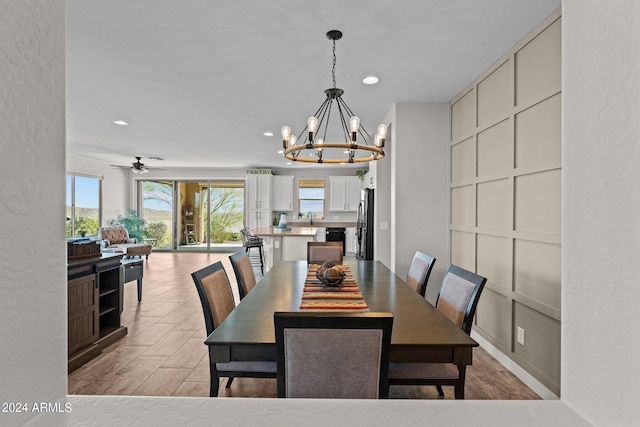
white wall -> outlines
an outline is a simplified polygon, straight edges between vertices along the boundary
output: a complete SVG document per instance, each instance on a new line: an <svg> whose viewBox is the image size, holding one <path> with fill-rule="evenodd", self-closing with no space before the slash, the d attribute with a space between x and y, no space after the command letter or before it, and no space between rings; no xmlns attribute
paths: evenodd
<svg viewBox="0 0 640 427"><path fill-rule="evenodd" d="M448 204L449 158L448 142L449 134L449 103L426 103L416 104L398 103L395 110L395 134L396 142L393 146L393 158L395 169L392 180L392 190L395 194L395 202L391 208L393 212L395 272L402 278L406 277L413 257L417 249L437 258L427 288L427 297L434 304L442 280L449 264L448 239L449 211Z"/></svg>
<svg viewBox="0 0 640 427"><path fill-rule="evenodd" d="M638 336L640 289L639 257L640 253L640 1L594 1L566 0L563 9L563 159L563 270L562 331L562 399L596 425L607 426L640 425L640 406L637 401L640 394L640 343Z"/></svg>
<svg viewBox="0 0 640 427"><path fill-rule="evenodd" d="M27 419L35 417L31 412L33 402L55 402L66 399L66 279L64 145L65 132L64 3L34 0L0 2L0 183L0 289L0 403L24 402L29 404L27 414L6 413L0 406L0 426L23 425Z"/></svg>
<svg viewBox="0 0 640 427"><path fill-rule="evenodd" d="M193 425L197 424L256 425L291 425L302 421L307 425L392 425L557 426L586 426L581 413L597 426L638 425L637 361L640 351L637 334L639 292L637 267L639 202L637 188L639 180L637 142L640 138L637 76L640 57L637 53L640 7L634 0L606 2L564 1L564 132L563 315L563 400L550 402L412 401L336 401L148 398L69 396L72 412L62 417L44 413L29 425ZM0 339L3 345L0 355L0 396L3 401L51 402L63 397L66 387L66 278L63 242L64 188L63 82L64 78L64 4L58 1L0 2L0 57L10 59L1 63L4 126L0 127L2 141L0 226L3 239L0 273ZM0 425L24 425L38 414L0 415ZM48 85L39 85L41 76L47 76Z"/></svg>
<svg viewBox="0 0 640 427"><path fill-rule="evenodd" d="M372 170L376 175L376 228L375 259L380 260L399 276L405 279L415 252L419 250L435 257L436 261L427 289L427 297L434 304L444 274L449 264L448 233L449 220L448 215L449 147L449 108L447 103L396 103L386 116L385 123L390 123L390 141L385 147L386 157L375 164ZM381 222L388 222L390 229L384 230L381 226Z"/></svg>

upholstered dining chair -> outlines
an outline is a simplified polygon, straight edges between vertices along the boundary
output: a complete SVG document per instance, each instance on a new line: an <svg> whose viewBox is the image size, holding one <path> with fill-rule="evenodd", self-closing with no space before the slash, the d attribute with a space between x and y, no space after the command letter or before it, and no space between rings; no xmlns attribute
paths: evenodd
<svg viewBox="0 0 640 427"><path fill-rule="evenodd" d="M231 286L222 263L219 261L193 273L192 276L199 295L203 310L207 336L211 334L225 319L235 307ZM215 363L212 359L212 349L209 345L210 375L210 396L215 398L218 394L219 382L219 377L229 377L226 385L229 389L234 377L269 378L275 378L276 370L275 362L248 361L221 363Z"/></svg>
<svg viewBox="0 0 640 427"><path fill-rule="evenodd" d="M334 398L371 399L388 397L388 380L387 375L393 318L393 313L355 313L317 312L313 313L295 312L275 312L274 316L277 370L277 397L296 398Z"/></svg>
<svg viewBox="0 0 640 427"><path fill-rule="evenodd" d="M237 282L240 301L242 300L256 284L256 280L253 267L246 253L239 251L229 256L229 258L233 268Z"/></svg>
<svg viewBox="0 0 640 427"><path fill-rule="evenodd" d="M436 308L450 320L466 333L470 334L474 317L479 299L487 279L476 274L454 265L450 265L443 279L436 303ZM447 385L456 387L464 387L465 368L459 371L457 365L444 363L390 363L389 370L389 385L435 385L440 396L445 396L441 386Z"/></svg>
<svg viewBox="0 0 640 427"><path fill-rule="evenodd" d="M327 261L331 261L337 264L341 264L343 260L343 251L342 242L307 242L307 260L309 264L321 264Z"/></svg>
<svg viewBox="0 0 640 427"><path fill-rule="evenodd" d="M416 251L410 266L406 281L407 284L417 291L420 295L424 297L426 293L426 289L429 277L436 260L435 258L419 251Z"/></svg>

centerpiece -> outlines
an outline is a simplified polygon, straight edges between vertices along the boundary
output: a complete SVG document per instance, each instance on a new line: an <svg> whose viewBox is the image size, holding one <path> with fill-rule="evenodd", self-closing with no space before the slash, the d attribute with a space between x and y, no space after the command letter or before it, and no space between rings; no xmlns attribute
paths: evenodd
<svg viewBox="0 0 640 427"><path fill-rule="evenodd" d="M320 268L316 271L316 276L321 282L325 286L338 286L344 281L346 274L341 266L336 264L331 261L325 261Z"/></svg>

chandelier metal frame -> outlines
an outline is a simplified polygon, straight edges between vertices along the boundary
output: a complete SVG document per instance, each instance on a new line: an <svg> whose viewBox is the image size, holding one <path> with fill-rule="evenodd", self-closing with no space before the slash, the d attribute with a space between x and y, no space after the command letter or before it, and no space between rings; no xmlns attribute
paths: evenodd
<svg viewBox="0 0 640 427"><path fill-rule="evenodd" d="M333 42L333 65L332 69L333 87L325 90L326 98L313 116L309 117L307 125L297 138L286 125L282 129L284 157L292 161L312 163L329 163L334 164L368 162L381 159L385 156L384 149L387 126L381 123L373 137L360 124L360 119L355 115L342 98L344 91L336 86L335 72L336 64L335 43L342 38L342 33L337 30L332 30L326 33L326 37ZM326 137L334 102L338 112L340 125L344 134L344 142L327 142ZM339 149L347 154L346 158L335 158L323 159L324 149ZM314 150L316 158L300 156L306 150ZM358 150L364 151L364 155L358 155ZM323 137L317 137L320 132ZM349 119L345 119L345 114Z"/></svg>

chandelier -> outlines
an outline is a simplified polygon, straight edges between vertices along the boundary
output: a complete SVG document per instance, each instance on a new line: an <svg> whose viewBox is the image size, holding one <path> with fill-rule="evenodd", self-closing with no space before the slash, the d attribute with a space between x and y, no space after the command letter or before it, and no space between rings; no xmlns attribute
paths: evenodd
<svg viewBox="0 0 640 427"><path fill-rule="evenodd" d="M327 32L326 37L333 42L333 65L332 69L333 87L325 90L326 98L314 115L308 118L307 125L297 138L288 126L282 126L282 133L284 157L292 161L315 163L348 163L367 162L383 158L385 154L383 150L387 129L385 124L379 125L373 138L360 124L360 120L351 110L342 98L344 91L336 87L335 71L336 65L335 45L337 40L341 39L342 33L336 29ZM340 141L327 141L327 132L332 129L339 129L337 133L342 133L344 139ZM333 121L335 128L330 128L330 122L332 110L338 110ZM309 152L309 156L300 155Z"/></svg>

